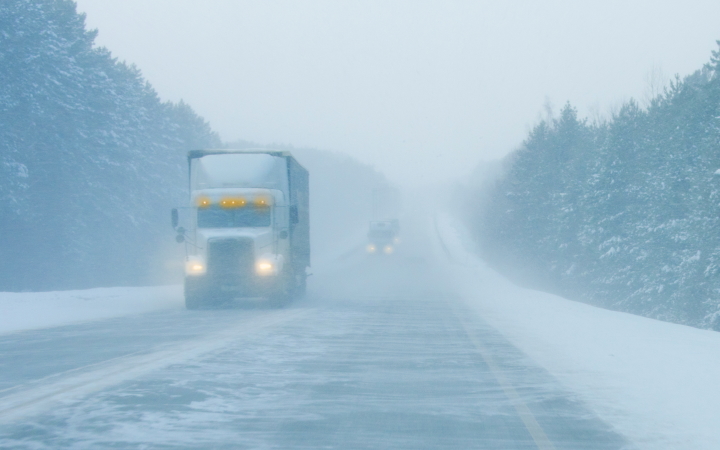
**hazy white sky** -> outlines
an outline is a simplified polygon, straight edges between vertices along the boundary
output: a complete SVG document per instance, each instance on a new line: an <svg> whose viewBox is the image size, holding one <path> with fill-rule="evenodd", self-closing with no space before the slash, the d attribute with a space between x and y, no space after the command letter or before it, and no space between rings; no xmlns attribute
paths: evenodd
<svg viewBox="0 0 720 450"><path fill-rule="evenodd" d="M688 74L706 64L720 37L720 0L660 1L656 0L524 1L383 1L77 0L79 11L87 13L88 27L99 29L98 44L108 47L118 59L136 64L164 100L186 100L226 141L243 139L265 144L280 143L342 151L374 165L398 183L411 185L462 177L480 161L497 158L516 148L542 112L547 98L557 109L569 99L583 114L605 113L631 97L642 99L646 94L648 74L659 69L667 76Z"/></svg>

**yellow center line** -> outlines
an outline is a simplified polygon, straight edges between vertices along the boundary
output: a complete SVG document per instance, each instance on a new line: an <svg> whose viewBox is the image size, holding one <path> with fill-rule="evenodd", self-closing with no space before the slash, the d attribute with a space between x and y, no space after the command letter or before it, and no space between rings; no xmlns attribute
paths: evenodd
<svg viewBox="0 0 720 450"><path fill-rule="evenodd" d="M511 383L505 375L503 370L495 361L491 354L470 329L465 321L450 300L446 299L446 301L461 324L466 334L485 362L490 369L499 384L513 405L515 409L539 450L555 450L554 446L542 428L529 408L523 401Z"/></svg>
<svg viewBox="0 0 720 450"><path fill-rule="evenodd" d="M528 406L524 403L519 395L505 375L503 371L497 364L491 354L470 329L463 317L457 310L456 306L446 297L445 300L461 324L466 334L492 372L498 382L508 398L512 403L521 420L533 439L539 450L556 450L554 446L547 436L544 431L535 418ZM440 232L438 224L437 215L433 215L433 224L437 240L449 262L457 264L455 259L445 243Z"/></svg>

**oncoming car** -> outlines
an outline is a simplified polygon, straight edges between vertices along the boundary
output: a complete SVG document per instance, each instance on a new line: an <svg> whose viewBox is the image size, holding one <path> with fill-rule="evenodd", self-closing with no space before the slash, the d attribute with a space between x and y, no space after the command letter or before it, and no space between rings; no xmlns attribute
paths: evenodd
<svg viewBox="0 0 720 450"><path fill-rule="evenodd" d="M371 221L369 225L368 237L369 242L366 248L367 252L373 254L391 254L395 251L396 247L399 242L399 224L397 219L389 220Z"/></svg>

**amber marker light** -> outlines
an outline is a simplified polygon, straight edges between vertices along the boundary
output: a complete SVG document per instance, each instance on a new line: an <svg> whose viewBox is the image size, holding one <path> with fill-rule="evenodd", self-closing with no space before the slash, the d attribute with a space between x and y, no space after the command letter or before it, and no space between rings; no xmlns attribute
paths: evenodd
<svg viewBox="0 0 720 450"><path fill-rule="evenodd" d="M206 208L210 206L211 205L211 201L209 197L201 196L203 197L198 197L196 200L197 206L200 208Z"/></svg>
<svg viewBox="0 0 720 450"><path fill-rule="evenodd" d="M254 205L257 207L266 207L270 206L271 203L270 198L266 197L257 197L254 201Z"/></svg>
<svg viewBox="0 0 720 450"><path fill-rule="evenodd" d="M240 197L229 197L223 198L220 202L220 206L227 209L238 208L244 207L247 203L245 199Z"/></svg>

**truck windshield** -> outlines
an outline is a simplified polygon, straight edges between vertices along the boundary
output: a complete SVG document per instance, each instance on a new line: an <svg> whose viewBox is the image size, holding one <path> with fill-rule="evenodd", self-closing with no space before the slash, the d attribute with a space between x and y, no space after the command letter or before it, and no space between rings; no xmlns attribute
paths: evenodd
<svg viewBox="0 0 720 450"><path fill-rule="evenodd" d="M270 226L271 222L271 208L250 206L229 209L216 206L212 206L205 208L199 208L198 213L197 220L199 228L227 228L250 227L263 227Z"/></svg>
<svg viewBox="0 0 720 450"><path fill-rule="evenodd" d="M395 232L392 230L372 230L368 232L368 237L372 239L387 239L389 240L395 237Z"/></svg>

